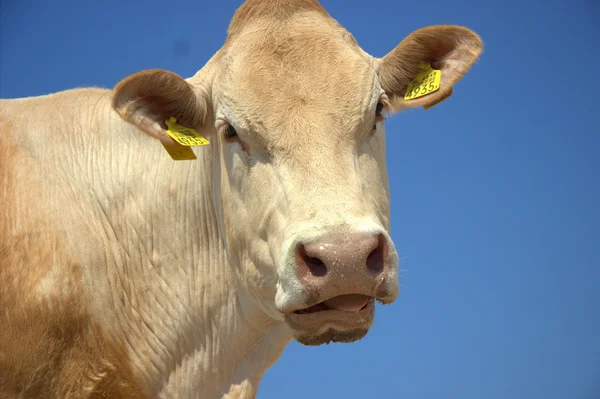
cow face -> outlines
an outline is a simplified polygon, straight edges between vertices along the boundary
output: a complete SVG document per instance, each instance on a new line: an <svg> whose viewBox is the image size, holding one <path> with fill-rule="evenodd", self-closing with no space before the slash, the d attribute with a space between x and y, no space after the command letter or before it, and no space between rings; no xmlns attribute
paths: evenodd
<svg viewBox="0 0 600 399"><path fill-rule="evenodd" d="M406 107L433 105L450 95L452 86L470 67L481 51L481 40L469 29L452 26L427 27L413 33L382 59L373 58L361 50L352 37L320 8L301 10L288 18L245 18L249 11L241 7L233 21L226 44L195 77L185 80L167 71L146 71L127 78L115 89L114 106L124 118L167 143L163 120L174 115L184 125L203 130L211 139L213 185L220 229L230 263L236 268L239 283L269 315L286 322L298 342L317 345L331 341L349 342L365 336L373 320L375 301L390 303L398 296L398 256L390 235L390 203L386 165L384 116ZM423 62L442 72L438 90L417 99L404 100L406 89Z"/></svg>

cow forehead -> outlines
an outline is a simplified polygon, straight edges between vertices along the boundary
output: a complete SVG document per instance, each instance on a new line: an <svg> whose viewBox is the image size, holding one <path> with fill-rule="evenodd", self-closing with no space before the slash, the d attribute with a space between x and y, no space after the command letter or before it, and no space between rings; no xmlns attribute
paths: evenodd
<svg viewBox="0 0 600 399"><path fill-rule="evenodd" d="M342 130L352 129L364 119L365 112L373 106L373 101L377 101L380 89L370 59L363 54L346 31L325 21L302 21L297 26L288 22L282 29L267 32L258 30L239 36L227 46L223 55L217 95L227 110L247 128L267 133L290 129L294 125L304 125L310 121L314 125L334 123Z"/></svg>

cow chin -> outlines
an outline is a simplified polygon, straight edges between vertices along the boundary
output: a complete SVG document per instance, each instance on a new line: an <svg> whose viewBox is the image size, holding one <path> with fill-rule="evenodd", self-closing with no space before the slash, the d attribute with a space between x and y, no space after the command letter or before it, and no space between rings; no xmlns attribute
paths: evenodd
<svg viewBox="0 0 600 399"><path fill-rule="evenodd" d="M328 344L331 342L350 343L362 339L367 333L369 328L359 328L361 329L356 329L344 331L334 330L336 329L330 329L324 332L314 334L303 332L294 332L294 339L300 343L307 346L316 346L324 344Z"/></svg>
<svg viewBox="0 0 600 399"><path fill-rule="evenodd" d="M285 321L292 333L295 340L302 344L312 346L326 344L331 342L350 343L361 339L367 334L374 319L374 301L370 301L363 309L355 312L349 312L337 310L325 310L313 313L303 314L289 313L285 315Z"/></svg>

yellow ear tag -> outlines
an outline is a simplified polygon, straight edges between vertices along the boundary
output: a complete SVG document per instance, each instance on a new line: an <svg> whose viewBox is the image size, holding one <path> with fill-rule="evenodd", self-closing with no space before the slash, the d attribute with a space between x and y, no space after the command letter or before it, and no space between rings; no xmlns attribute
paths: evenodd
<svg viewBox="0 0 600 399"><path fill-rule="evenodd" d="M173 160L193 160L197 159L196 155L191 148L187 146L183 146L173 141L171 145L167 145L163 142L162 144L165 149L169 154Z"/></svg>
<svg viewBox="0 0 600 399"><path fill-rule="evenodd" d="M173 160L192 160L197 159L190 146L198 146L207 145L210 143L196 131L193 129L184 127L176 123L176 117L170 117L165 123L168 129L167 134L176 141L169 145L164 143L161 143Z"/></svg>
<svg viewBox="0 0 600 399"><path fill-rule="evenodd" d="M210 143L196 131L194 129L181 126L176 123L176 117L171 117L165 121L168 128L167 133L176 141L180 144L184 146L200 146L209 145Z"/></svg>
<svg viewBox="0 0 600 399"><path fill-rule="evenodd" d="M415 78L408 86L405 93L404 100L412 100L427 95L440 89L441 71L433 69L430 64L422 62L420 66L420 70Z"/></svg>

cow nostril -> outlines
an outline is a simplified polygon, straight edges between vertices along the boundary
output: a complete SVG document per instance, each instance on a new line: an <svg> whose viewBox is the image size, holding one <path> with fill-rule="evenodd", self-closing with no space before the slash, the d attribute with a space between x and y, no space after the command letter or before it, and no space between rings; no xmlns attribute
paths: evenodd
<svg viewBox="0 0 600 399"><path fill-rule="evenodd" d="M327 273L327 268L323 261L318 258L314 257L306 257L305 261L311 272L314 276L319 277L325 276Z"/></svg>
<svg viewBox="0 0 600 399"><path fill-rule="evenodd" d="M371 251L367 258L366 263L367 269L377 273L381 273L384 268L384 260L386 249L386 241L384 236L380 235L378 240L378 244L376 248Z"/></svg>
<svg viewBox="0 0 600 399"><path fill-rule="evenodd" d="M300 263L304 264L309 270L312 275L316 277L324 277L327 273L327 267L323 261L317 257L311 257L306 253L306 249L304 245L299 245L297 252L297 256L301 262Z"/></svg>

